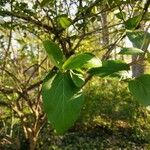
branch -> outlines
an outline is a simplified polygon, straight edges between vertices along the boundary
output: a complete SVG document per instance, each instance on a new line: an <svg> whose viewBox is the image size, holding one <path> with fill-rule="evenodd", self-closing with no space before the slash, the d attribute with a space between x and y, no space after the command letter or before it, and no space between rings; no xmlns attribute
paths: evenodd
<svg viewBox="0 0 150 150"><path fill-rule="evenodd" d="M142 18L148 10L150 4L150 0L147 0L144 6L143 13Z"/></svg>
<svg viewBox="0 0 150 150"><path fill-rule="evenodd" d="M143 11L140 19L138 23L135 28L136 29L138 29L142 20L143 20L143 18L148 10L150 4L150 0L147 0L144 5Z"/></svg>
<svg viewBox="0 0 150 150"><path fill-rule="evenodd" d="M9 88L11 89L5 88L0 88L0 92L4 94L8 94L17 93L17 91L18 90L14 89Z"/></svg>
<svg viewBox="0 0 150 150"><path fill-rule="evenodd" d="M0 67L0 71L1 70L5 72L13 79L14 83L15 84L18 85L19 89L21 84L21 83L19 79L12 73L5 69ZM17 84L17 83L18 83L19 84Z"/></svg>
<svg viewBox="0 0 150 150"><path fill-rule="evenodd" d="M102 60L107 60L109 56L113 50L115 45L120 42L123 38L125 38L126 35L123 33L123 35L116 40L113 44L109 45L111 47L109 48L108 49L104 55L103 54Z"/></svg>
<svg viewBox="0 0 150 150"><path fill-rule="evenodd" d="M81 36L77 36L79 37L79 41L77 43L72 49L71 51L75 51L79 46L80 44L83 40L85 38L91 35L96 34L107 28L107 29L123 24L121 23L116 23L118 24L114 24L106 27L98 28L94 30L87 33L83 33Z"/></svg>
<svg viewBox="0 0 150 150"><path fill-rule="evenodd" d="M41 67L43 63L44 63L47 58L47 55L42 61L39 65L38 63L38 65L33 72L27 81L25 86L28 85L31 79L38 70L40 66ZM30 69L29 67L28 69ZM27 70L26 69L26 71L27 71Z"/></svg>
<svg viewBox="0 0 150 150"><path fill-rule="evenodd" d="M47 31L51 31L54 35L56 31L54 30L55 29L50 26L41 22L31 18L32 17L26 16L24 13L23 15L16 13L18 12L12 11L12 12L4 10L2 12L0 9L0 15L2 13L3 14L14 17L18 18L23 20L34 24L47 30Z"/></svg>
<svg viewBox="0 0 150 150"><path fill-rule="evenodd" d="M27 91L29 91L37 87L44 82L42 81L44 80L41 80L37 82L36 83L29 86L26 90Z"/></svg>
<svg viewBox="0 0 150 150"><path fill-rule="evenodd" d="M11 20L10 29L9 36L8 45L6 50L5 55L3 59L4 60L2 68L5 69L5 67L7 63L7 58L9 54L10 46L11 48L12 35L13 27L12 29L13 21L13 16L11 16ZM2 70L2 80L4 76L4 70ZM12 2L11 3L11 11L13 11Z"/></svg>

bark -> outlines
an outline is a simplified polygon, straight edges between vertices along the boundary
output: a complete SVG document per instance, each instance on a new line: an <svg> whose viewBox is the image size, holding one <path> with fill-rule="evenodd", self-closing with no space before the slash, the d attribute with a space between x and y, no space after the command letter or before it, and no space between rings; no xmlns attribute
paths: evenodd
<svg viewBox="0 0 150 150"><path fill-rule="evenodd" d="M108 25L107 16L107 12L102 12L101 16L101 20L102 28L104 28L102 31L102 42L104 46L108 45L109 43L109 36Z"/></svg>
<svg viewBox="0 0 150 150"><path fill-rule="evenodd" d="M132 77L138 77L143 74L144 74L145 69L144 65L145 67L144 63L144 59L139 62L140 63L134 64L132 66ZM132 56L132 62L136 61L138 56Z"/></svg>
<svg viewBox="0 0 150 150"><path fill-rule="evenodd" d="M31 150L35 150L36 148L37 143L37 139L38 137L36 132L35 134L31 128L24 127L25 141L25 142L21 147L21 149Z"/></svg>
<svg viewBox="0 0 150 150"><path fill-rule="evenodd" d="M148 48L149 44L150 43L146 44L145 45L145 40L144 43L140 46L142 47L136 47L142 49L144 51L144 55L142 56L137 57L139 56L132 56L132 62L136 61L137 59L141 60L140 63L139 63L132 65L132 77L136 77L135 78L140 76L140 75L144 74L145 70L145 66L144 62L145 64L144 60L145 54ZM143 11L142 18L143 18L146 13L147 11L148 13L149 4L150 6L150 1L148 0L145 2L145 3ZM145 23L146 22L141 23L142 19L137 26L136 29L144 29ZM142 38L146 39L147 34L146 36L145 34L145 37ZM146 29L147 32L149 27ZM146 32L145 33L146 35Z"/></svg>

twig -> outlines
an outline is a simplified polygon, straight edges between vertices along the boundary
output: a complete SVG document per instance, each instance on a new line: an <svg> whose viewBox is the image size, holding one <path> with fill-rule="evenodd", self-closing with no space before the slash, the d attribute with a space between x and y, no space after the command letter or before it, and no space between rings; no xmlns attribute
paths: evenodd
<svg viewBox="0 0 150 150"><path fill-rule="evenodd" d="M43 60L36 68L31 75L27 81L25 85L25 88L27 86L31 79L34 75L40 66L44 63L47 58L47 55Z"/></svg>
<svg viewBox="0 0 150 150"><path fill-rule="evenodd" d="M8 45L6 50L5 55L3 59L4 60L2 68L3 68L2 71L2 78L4 78L4 69L7 63L7 59L9 52L11 44L12 39L12 35L13 27L12 29L13 21L13 16L11 16L10 30L9 35ZM13 3L11 0L11 13L13 10L13 6L12 3Z"/></svg>
<svg viewBox="0 0 150 150"><path fill-rule="evenodd" d="M4 10L2 12L0 9L0 12L6 14L4 15L12 16L17 18L22 19L26 21L34 24L47 30L48 31L50 31L55 34L55 30L50 26L39 21L35 20L28 16L19 14L17 12L13 11L12 12Z"/></svg>

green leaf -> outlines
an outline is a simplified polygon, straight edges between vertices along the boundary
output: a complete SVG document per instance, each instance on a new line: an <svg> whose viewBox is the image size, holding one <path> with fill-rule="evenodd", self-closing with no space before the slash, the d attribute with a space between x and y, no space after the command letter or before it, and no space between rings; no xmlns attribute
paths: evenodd
<svg viewBox="0 0 150 150"><path fill-rule="evenodd" d="M88 61L84 66L84 68L88 68L88 69L92 68L96 68L102 66L102 63L100 59L94 55L93 54L93 58Z"/></svg>
<svg viewBox="0 0 150 150"><path fill-rule="evenodd" d="M62 134L72 126L78 117L84 101L84 98L81 92L74 84L68 72L63 74L64 73L60 73L60 72L56 74L50 72L47 77L46 77L42 87L42 95L43 99L44 111L46 112L48 119L58 134Z"/></svg>
<svg viewBox="0 0 150 150"><path fill-rule="evenodd" d="M72 20L71 19L66 16L68 15L62 15L58 17L57 20L61 27L65 29L69 27L72 23Z"/></svg>
<svg viewBox="0 0 150 150"><path fill-rule="evenodd" d="M97 6L94 6L91 10L92 14L97 14L98 10L97 12Z"/></svg>
<svg viewBox="0 0 150 150"><path fill-rule="evenodd" d="M102 67L94 68L90 69L88 72L92 75L97 75L102 77L110 75L119 71L125 70L129 70L130 69L129 65L121 61L109 60L108 61L104 61Z"/></svg>
<svg viewBox="0 0 150 150"><path fill-rule="evenodd" d="M53 42L49 41L50 40L47 40L43 41L43 44L46 51L50 59L53 63L55 65L59 68L61 68L62 64L63 64L64 60L65 59L63 54L58 45Z"/></svg>
<svg viewBox="0 0 150 150"><path fill-rule="evenodd" d="M147 106L148 105L150 105L150 75L148 74L144 74L146 75L143 75L129 82L129 89L133 96L141 103Z"/></svg>
<svg viewBox="0 0 150 150"><path fill-rule="evenodd" d="M41 3L41 7L43 7L48 4L51 0L43 0Z"/></svg>
<svg viewBox="0 0 150 150"><path fill-rule="evenodd" d="M143 54L144 52L140 49L136 48L132 47L134 48L131 47L131 48L124 47L120 49L122 50L118 53L120 54L131 55L139 54Z"/></svg>
<svg viewBox="0 0 150 150"><path fill-rule="evenodd" d="M116 14L115 14L118 19L125 20L126 16L126 13L122 11L123 12L120 12Z"/></svg>
<svg viewBox="0 0 150 150"><path fill-rule="evenodd" d="M119 71L114 73L110 75L109 76L109 77L114 78L118 78L120 79L118 80L123 79L123 80L131 76L129 75L128 71Z"/></svg>
<svg viewBox="0 0 150 150"><path fill-rule="evenodd" d="M80 54L74 55L67 59L63 65L63 69L67 70L68 69L79 69L84 67L87 68L97 67L101 66L101 61L92 54L90 53L84 53Z"/></svg>
<svg viewBox="0 0 150 150"><path fill-rule="evenodd" d="M82 74L78 72L72 71L71 69L70 74L71 78L75 85L80 88L81 86L82 88L83 83L84 85L85 80Z"/></svg>
<svg viewBox="0 0 150 150"><path fill-rule="evenodd" d="M141 15L139 15L132 18L129 18L125 23L125 25L126 29L131 30L136 28L141 20Z"/></svg>
<svg viewBox="0 0 150 150"><path fill-rule="evenodd" d="M150 33L145 31L129 31L128 29L127 33L126 33L129 39L132 43L134 47L141 49L142 48L144 50L148 48L150 41Z"/></svg>

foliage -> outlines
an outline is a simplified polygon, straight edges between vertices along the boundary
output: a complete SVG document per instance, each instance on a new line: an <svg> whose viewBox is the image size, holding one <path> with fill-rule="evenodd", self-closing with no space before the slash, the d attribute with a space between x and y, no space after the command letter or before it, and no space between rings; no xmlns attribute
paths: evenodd
<svg viewBox="0 0 150 150"><path fill-rule="evenodd" d="M111 77L123 71L128 71L138 65L144 66L144 60L149 61L149 56L148 47L150 42L150 38L148 30L149 25L147 25L149 20L148 13L148 9L150 4L149 0L144 1L136 0L129 1L109 0L105 1L93 0L67 1L63 0L57 1L43 0L39 1L33 0L34 1L25 0L21 1L17 0L2 0L0 3L0 90L2 97L1 103L15 114L13 118L19 118L24 131L24 135L29 144L31 150L36 149L36 145L40 132L47 121L45 113L52 126L56 129L57 133L62 133L68 130L75 122L83 105L83 88L93 76L97 76L104 77L109 76ZM142 91L140 97L140 101L149 105L147 97L141 88L136 85L140 81L145 84L145 74L138 78L132 79L129 78L124 81L129 81L129 89L135 98L139 97L135 89ZM127 38L132 42L133 47L128 47L125 43ZM129 56L125 60L123 54L131 54L133 59ZM123 55L118 55L117 50L122 48L121 52ZM146 83L146 89L146 93L149 87ZM10 127L13 129L13 122ZM49 75L44 78L45 74ZM149 81L149 76L146 80ZM120 80L124 77L121 76Z"/></svg>
<svg viewBox="0 0 150 150"><path fill-rule="evenodd" d="M146 75L143 75L139 77L134 80L129 82L129 88L130 90L136 98L140 102L145 105L146 105L146 106L150 104L150 91L149 93L150 85L150 75L148 74L144 74Z"/></svg>
<svg viewBox="0 0 150 150"><path fill-rule="evenodd" d="M83 96L81 92L79 91L80 89L74 85L72 81L69 73L57 73L57 75L53 73L50 73L46 78L43 86L43 90L42 95L43 93L44 108L49 120L54 127L56 129L57 133L63 133L65 132L67 128L71 127L74 122L77 118L79 114L81 107L83 103ZM64 94L58 94L61 90L63 93Z"/></svg>
<svg viewBox="0 0 150 150"><path fill-rule="evenodd" d="M48 40L44 41L43 40L43 44L46 51L50 58L54 64L55 65L60 68L61 68L61 67L63 63L64 57L62 52L58 46L58 45Z"/></svg>
<svg viewBox="0 0 150 150"><path fill-rule="evenodd" d="M149 134L150 136L149 127L150 129L149 121L149 112L142 106L137 103L131 96L127 88L127 84L123 82L121 83L115 79L115 80L108 78L103 79L94 78L87 84L84 90L85 96L85 103L81 113L81 115L76 123L69 131L62 135L56 135L53 131L50 124L45 124L42 130L38 140L37 149L43 150L46 149L72 149L75 147L79 149L92 149L101 147L103 149L109 148L113 148L117 149L120 148L139 149L143 148L147 149L149 142ZM6 145L10 149L15 149L17 144L17 137L21 141L22 149L26 147L26 141L21 129L20 123L19 122L14 125L13 139L12 143ZM4 145L5 149L7 147ZM5 135L2 136L5 137Z"/></svg>
<svg viewBox="0 0 150 150"><path fill-rule="evenodd" d="M64 149L71 149L75 147L79 149L92 149L101 147L102 149L111 148L116 148L114 149L120 148L139 149L144 148L146 149L149 144L149 137L150 133L149 131L150 127L149 122L150 122L149 115L149 111L142 106L137 103L132 97L127 88L127 83L121 83L115 79L115 80L108 78L104 80L95 78L89 82L86 86L84 90L85 96L85 103L80 116L77 122L72 129L62 136L57 136L53 135L52 131L48 132L47 138L44 138L49 128L45 128L43 132L43 142L39 143L40 148L43 149L50 144L49 148Z"/></svg>
<svg viewBox="0 0 150 150"><path fill-rule="evenodd" d="M71 56L68 60L67 59L63 65L63 69L67 70L68 69L74 69L89 68L87 69L91 68L100 67L101 65L101 61L92 54L90 53L81 53L83 54L79 54L75 56Z"/></svg>
<svg viewBox="0 0 150 150"><path fill-rule="evenodd" d="M89 72L90 74L95 75L102 77L104 77L120 71L125 70L129 70L129 65L125 63L120 61L108 60L109 61L104 61L102 67L96 68L91 69Z"/></svg>
<svg viewBox="0 0 150 150"><path fill-rule="evenodd" d="M139 54L143 54L144 53L141 49L135 48L121 48L121 52L120 50L119 54L132 55Z"/></svg>

